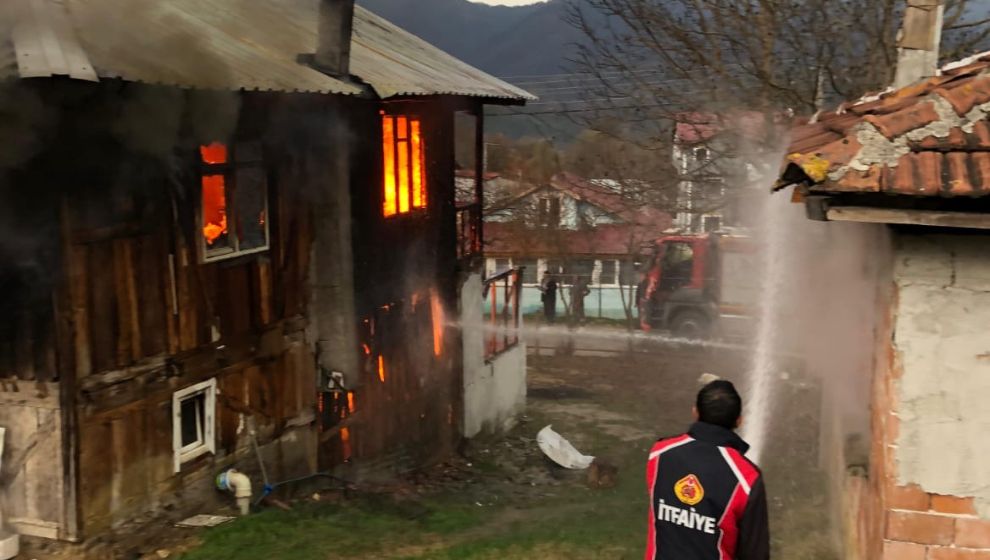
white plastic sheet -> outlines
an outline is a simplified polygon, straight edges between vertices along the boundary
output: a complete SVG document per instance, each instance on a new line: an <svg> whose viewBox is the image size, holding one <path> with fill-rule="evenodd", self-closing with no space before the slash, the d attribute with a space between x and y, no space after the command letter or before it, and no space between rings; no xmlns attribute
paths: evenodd
<svg viewBox="0 0 990 560"><path fill-rule="evenodd" d="M592 463L595 457L582 454L567 440L553 430L551 425L547 425L537 435L537 442L542 452L553 461L564 468L579 470L588 468Z"/></svg>

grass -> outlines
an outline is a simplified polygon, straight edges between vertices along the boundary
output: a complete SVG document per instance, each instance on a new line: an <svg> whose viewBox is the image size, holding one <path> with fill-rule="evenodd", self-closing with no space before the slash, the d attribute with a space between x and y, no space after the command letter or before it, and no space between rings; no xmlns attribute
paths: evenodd
<svg viewBox="0 0 990 560"><path fill-rule="evenodd" d="M666 433L684 427L685 404L694 393L693 376L711 366L711 356L686 350L664 360L631 358L621 361L581 357L532 358L532 384L546 388L587 388L585 396L531 398L527 412L530 422L517 428L503 440L479 441L472 445L471 483L446 486L425 498L398 500L386 495L366 495L341 503L316 502L295 503L293 511L268 510L201 533L202 546L179 557L185 560L261 560L400 559L410 560L641 559L645 536L644 458L651 438L626 442L614 435L616 423ZM771 500L771 530L775 557L791 560L827 560L836 558L829 533L823 529L827 513L821 475L815 470L813 444L817 425L801 411L816 410L809 395L783 399L778 414L786 420L776 430L779 448L768 454L765 468ZM582 472L547 471L534 444L536 430L551 422L581 450L604 457L619 468L617 487L609 489L588 489Z"/></svg>
<svg viewBox="0 0 990 560"><path fill-rule="evenodd" d="M425 514L413 518L401 507L390 507L385 500L362 499L345 505L316 503L297 503L292 511L269 510L205 531L200 547L180 557L184 560L324 560L330 558L356 558L379 557L400 543L405 545L426 544L431 540L469 529L482 521L481 513L457 504L426 506Z"/></svg>
<svg viewBox="0 0 990 560"><path fill-rule="evenodd" d="M530 488L506 483L498 467L490 462L475 461L476 470L493 483L482 482L464 492L445 491L407 509L386 497L365 497L342 504L309 503L295 505L293 511L268 510L203 532L202 546L180 557L184 560L322 560L337 558L386 558L428 560L556 558L579 559L590 558L633 559L642 555L642 479L637 472L621 472L617 488L589 490L583 483L583 473L573 474L559 486ZM642 455L642 446L626 444L619 464L638 464ZM595 443L610 441L602 434L589 434ZM418 510L418 515L409 515L408 509Z"/></svg>

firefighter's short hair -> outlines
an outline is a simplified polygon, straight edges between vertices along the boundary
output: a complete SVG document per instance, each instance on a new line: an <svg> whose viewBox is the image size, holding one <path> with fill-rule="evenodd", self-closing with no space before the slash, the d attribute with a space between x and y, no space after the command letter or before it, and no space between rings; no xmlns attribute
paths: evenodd
<svg viewBox="0 0 990 560"><path fill-rule="evenodd" d="M725 380L715 380L704 386L697 395L696 406L700 421L730 429L735 429L743 407L741 397L732 383Z"/></svg>

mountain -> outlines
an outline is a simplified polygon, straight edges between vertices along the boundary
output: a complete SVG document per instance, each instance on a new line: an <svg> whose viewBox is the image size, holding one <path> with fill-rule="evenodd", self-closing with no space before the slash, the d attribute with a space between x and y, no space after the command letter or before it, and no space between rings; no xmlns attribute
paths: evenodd
<svg viewBox="0 0 990 560"><path fill-rule="evenodd" d="M573 52L573 44L582 40L582 34L565 21L569 0L553 0L543 3L520 7L493 6L461 0L357 0L358 4L363 6L457 57L493 75L508 76L556 74L567 71L569 53Z"/></svg>

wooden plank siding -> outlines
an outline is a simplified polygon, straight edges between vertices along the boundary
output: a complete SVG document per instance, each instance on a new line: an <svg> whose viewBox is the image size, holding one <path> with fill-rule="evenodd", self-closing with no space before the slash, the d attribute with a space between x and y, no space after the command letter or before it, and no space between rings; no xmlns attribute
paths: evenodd
<svg viewBox="0 0 990 560"><path fill-rule="evenodd" d="M347 458L361 468L391 472L424 466L451 453L460 435L462 372L458 329L443 325L443 352L434 354L434 297L449 318L457 313L456 218L454 204L453 98L428 98L408 105L423 121L428 193L426 211L387 220L382 217L380 102L361 98L240 93L240 116L230 135L262 140L268 183L268 251L203 264L199 257L199 174L195 161L201 138L179 137L165 159L119 139L120 128L104 121L130 88L162 88L108 81L97 86L53 83L44 87L86 89L86 101L65 112L57 140L26 167L27 185L44 184L55 191L54 248L58 263L48 284L32 282L30 274L15 278L26 291L0 291L0 303L13 319L0 326L0 405L19 396L25 403L0 406L0 419L14 448L29 445L31 434L54 429L48 463L36 464L38 481L22 471L9 493L18 516L62 538L88 538L168 509L171 515L201 511L229 498L211 489L214 476L222 468L256 469L250 438L256 436L270 477L277 480L337 467ZM315 189L328 189L327 170L349 156L352 212L355 293L360 340L347 340L357 355L369 346L354 394L357 408L348 457L332 421L316 422L318 371L310 316L315 220L310 203ZM216 454L198 457L174 473L172 398L176 391L216 378ZM349 127L350 146L329 145L327 129L345 124ZM385 360L385 382L378 375L377 356ZM347 114L347 124L332 120L335 114ZM346 104L345 110L327 110L334 103ZM318 429L330 434L320 445ZM183 136L196 127L184 122Z"/></svg>
<svg viewBox="0 0 990 560"><path fill-rule="evenodd" d="M186 175L186 194L173 199L177 215L165 204L152 213L109 214L93 211L93 207L141 208L140 196L169 200L168 183L156 179L154 168L144 172L151 195L139 192L133 201L121 200L121 193L108 190L70 199L68 221L72 226L63 250L72 262L69 301L76 327L73 338L78 447L79 507L83 534L90 537L171 505L184 512L211 506L226 497L210 489L217 470L237 464L239 468L257 468L250 442L251 428L270 463L265 465L272 477L294 476L315 470L315 370L312 350L305 337L312 218L305 202L306 191L320 176L308 176L298 168L305 158L279 152L280 147L266 144L269 180L270 250L261 253L205 263L199 260L195 205L180 201L198 201L198 175ZM172 394L180 389L216 377L216 454L198 458L173 472ZM267 113L249 115L246 109L265 105L245 100L242 120L268 120ZM188 150L192 160L198 153L194 143ZM295 431L293 438L281 441L288 431Z"/></svg>
<svg viewBox="0 0 990 560"><path fill-rule="evenodd" d="M354 227L355 282L361 341L371 351L363 359L362 381L354 390L355 407L354 426L348 430L351 458L356 466L386 475L427 465L452 452L460 435L462 368L457 330L444 326L443 353L435 357L430 295L435 293L449 318L457 314L456 214L454 204L454 147L453 114L456 100L441 97L427 102L385 104L391 112L420 116L423 125L427 178L427 210L384 219L380 134L368 137L358 146L352 186ZM320 450L321 467L330 468L339 464L346 450L339 431L333 429L337 419L324 417L323 429L332 435ZM369 111L359 126L380 132L380 118L377 111ZM384 359L385 381L379 377L378 356Z"/></svg>

